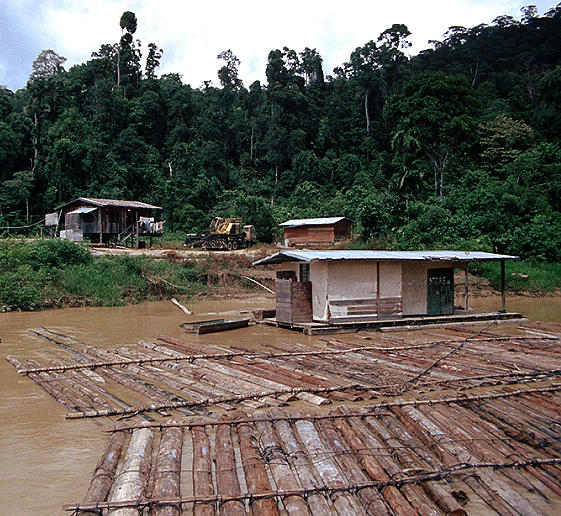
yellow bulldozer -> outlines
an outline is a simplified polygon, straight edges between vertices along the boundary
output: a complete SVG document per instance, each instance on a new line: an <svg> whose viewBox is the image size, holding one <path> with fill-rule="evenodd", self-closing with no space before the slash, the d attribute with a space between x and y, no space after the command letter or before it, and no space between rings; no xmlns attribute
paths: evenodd
<svg viewBox="0 0 561 516"><path fill-rule="evenodd" d="M254 225L242 225L242 218L232 218L214 217L211 222L208 232L199 232L195 234L187 234L184 245L192 248L199 247L212 250L234 250L249 247L256 242L256 235Z"/></svg>

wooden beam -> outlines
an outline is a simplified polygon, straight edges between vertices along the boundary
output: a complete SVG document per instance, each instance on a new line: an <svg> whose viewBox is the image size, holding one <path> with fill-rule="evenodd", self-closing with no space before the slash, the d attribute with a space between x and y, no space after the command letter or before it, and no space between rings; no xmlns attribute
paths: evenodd
<svg viewBox="0 0 561 516"><path fill-rule="evenodd" d="M468 309L468 300L469 290L468 271L469 263L466 263L465 268L465 302L464 306L466 313Z"/></svg>
<svg viewBox="0 0 561 516"><path fill-rule="evenodd" d="M506 311L506 297L505 276L505 261L501 260L501 264L500 268L501 272L501 287L502 303L502 307L501 312L505 313Z"/></svg>

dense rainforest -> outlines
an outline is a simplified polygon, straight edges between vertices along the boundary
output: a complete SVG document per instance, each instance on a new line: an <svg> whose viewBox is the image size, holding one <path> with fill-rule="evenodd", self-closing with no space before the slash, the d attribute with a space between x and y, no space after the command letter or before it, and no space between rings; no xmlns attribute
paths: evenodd
<svg viewBox="0 0 561 516"><path fill-rule="evenodd" d="M240 62L231 49L218 54L216 84L208 80L199 89L183 83L180 74L156 75L163 51L151 42L144 57L134 34L139 20L127 10L119 20L123 35L118 42L105 44L84 63L64 70L65 59L52 50L43 50L35 61L26 87L16 92L0 88L0 227L31 224L58 205L80 196L141 200L162 206L168 231L183 232L206 228L213 215L239 216L256 225L259 240L271 241L277 236L278 224L288 218L344 215L356 222L355 231L362 235L364 247L397 249L464 248L513 253L546 261L561 261L561 4L540 16L534 6L523 7L520 21L506 15L472 28L453 26L429 49L408 57L410 31L397 23L357 49L329 76L324 75L321 55L314 49L273 49L268 56L265 85L257 81L247 87L237 75Z"/></svg>

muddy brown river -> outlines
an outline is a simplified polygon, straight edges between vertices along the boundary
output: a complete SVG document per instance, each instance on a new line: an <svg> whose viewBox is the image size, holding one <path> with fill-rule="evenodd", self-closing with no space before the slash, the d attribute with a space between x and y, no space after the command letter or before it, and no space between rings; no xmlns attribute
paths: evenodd
<svg viewBox="0 0 561 516"><path fill-rule="evenodd" d="M179 322L199 317L210 318L224 313L232 315L245 308L270 307L274 304L272 297L257 297L247 300L207 302L189 306L196 314L188 318L169 302L148 303L121 308L88 308L53 310L34 313L14 313L0 314L0 409L2 416L0 423L0 494L2 501L0 513L8 515L31 514L44 515L63 514L62 504L82 501L96 464L102 453L108 438L103 430L113 427L114 420L65 420L67 409L55 401L29 378L18 376L15 369L4 360L7 355L14 355L22 360L34 358L45 364L52 356L68 362L69 354L53 344L29 334L28 330L38 326L43 326L81 341L103 347L134 344L140 339L153 339L162 334L180 337ZM292 331L257 325L249 328L202 336L192 336L197 342L225 345L239 343L303 343L312 338ZM535 298L514 297L507 300L507 310L523 312L530 319L561 322L561 297ZM497 310L500 306L500 297L485 297L471 300L471 308Z"/></svg>

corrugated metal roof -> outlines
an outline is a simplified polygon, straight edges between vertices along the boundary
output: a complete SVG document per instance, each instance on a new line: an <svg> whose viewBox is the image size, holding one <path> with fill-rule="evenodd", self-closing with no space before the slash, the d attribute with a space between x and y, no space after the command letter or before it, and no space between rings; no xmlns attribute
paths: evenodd
<svg viewBox="0 0 561 516"><path fill-rule="evenodd" d="M88 208L82 207L83 208L79 208L70 212L68 212L68 214L81 213L89 213L98 209L97 207L92 207Z"/></svg>
<svg viewBox="0 0 561 516"><path fill-rule="evenodd" d="M311 225L327 225L336 223L342 220L346 219L346 217L325 217L323 218L294 219L286 221L278 225L280 226L289 227L293 227Z"/></svg>
<svg viewBox="0 0 561 516"><path fill-rule="evenodd" d="M307 262L327 260L364 260L387 261L443 261L466 262L520 259L514 256L474 251L451 251L447 250L435 251L396 251L374 250L330 250L326 251L304 250L283 250L266 258L256 261L253 265L280 263L286 261L300 261Z"/></svg>
<svg viewBox="0 0 561 516"><path fill-rule="evenodd" d="M62 205L56 207L55 209L57 210L76 202L79 201L87 203L92 204L99 207L109 206L113 206L131 208L156 209L162 209L161 207L138 201L116 200L112 199L92 198L83 197L79 197L71 201Z"/></svg>

